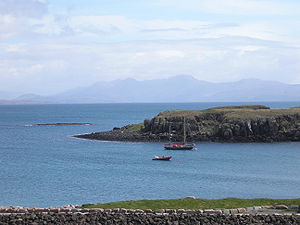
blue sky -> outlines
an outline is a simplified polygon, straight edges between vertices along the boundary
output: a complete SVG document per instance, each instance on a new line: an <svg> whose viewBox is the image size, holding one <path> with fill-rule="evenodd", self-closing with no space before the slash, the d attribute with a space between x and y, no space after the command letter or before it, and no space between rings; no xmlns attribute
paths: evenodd
<svg viewBox="0 0 300 225"><path fill-rule="evenodd" d="M115 0L0 0L0 92L51 94L80 86L90 85L98 81L104 81L131 77L139 80L165 78L181 74L193 75L197 79L215 82L228 82L251 78L278 81L288 83L300 83L300 2L295 0L180 0L131 0L125 1Z"/></svg>

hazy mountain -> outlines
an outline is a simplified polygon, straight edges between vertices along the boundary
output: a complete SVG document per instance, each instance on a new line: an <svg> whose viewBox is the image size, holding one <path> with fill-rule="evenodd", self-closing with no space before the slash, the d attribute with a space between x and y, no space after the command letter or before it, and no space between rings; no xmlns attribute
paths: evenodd
<svg viewBox="0 0 300 225"><path fill-rule="evenodd" d="M0 99L0 104L45 104L54 103L56 102L52 102L52 97L47 97L34 94L30 94L32 93L28 94L25 94L18 97L12 98L12 97L4 99L5 98Z"/></svg>
<svg viewBox="0 0 300 225"><path fill-rule="evenodd" d="M210 101L300 101L300 85L291 85L278 82L253 79L242 80L237 82L219 83L214 83L198 80L191 76L182 75L166 79L162 79L139 81L132 79L118 80L110 82L98 82L91 86L74 89L54 96L57 101L82 103L105 102L187 102Z"/></svg>
<svg viewBox="0 0 300 225"><path fill-rule="evenodd" d="M169 79L163 79L139 81L131 78L123 80L117 80L110 82L98 82L91 86L74 89L55 96L56 100L64 99L64 101L81 102L163 102L194 101L190 99L186 99L187 97L192 98L192 94L186 92L197 89L196 83L210 84L209 83L197 80L190 76L177 76Z"/></svg>
<svg viewBox="0 0 300 225"><path fill-rule="evenodd" d="M214 83L198 80L191 76L181 75L165 79L160 79L139 81L130 78L122 80L117 80L110 82L98 82L90 86L77 88L55 95L46 97L30 94L21 96L16 100L23 100L49 103L53 102L60 103L96 103L119 102L191 102L214 101L228 102L233 101L300 101L300 85L293 85L270 81L266 81L255 79L247 79L236 82L218 83Z"/></svg>

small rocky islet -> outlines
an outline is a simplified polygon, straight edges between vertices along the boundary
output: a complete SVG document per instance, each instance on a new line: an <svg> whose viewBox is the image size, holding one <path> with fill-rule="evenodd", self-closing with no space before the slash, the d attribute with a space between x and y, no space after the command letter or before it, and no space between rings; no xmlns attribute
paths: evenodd
<svg viewBox="0 0 300 225"><path fill-rule="evenodd" d="M37 124L33 124L30 126L75 126L90 125L95 125L91 123L39 123Z"/></svg>
<svg viewBox="0 0 300 225"><path fill-rule="evenodd" d="M74 137L87 139L117 141L146 142L162 142L169 141L171 136L171 141L183 141L183 130L185 125L187 142L202 142L206 141L221 142L273 142L296 141L300 141L300 107L296 107L284 109L270 109L269 107L261 105L242 105L240 106L228 106L211 108L203 110L177 110L161 112L156 116L151 119L145 119L143 123L129 125L119 128L115 127L110 131L99 132L74 136Z"/></svg>

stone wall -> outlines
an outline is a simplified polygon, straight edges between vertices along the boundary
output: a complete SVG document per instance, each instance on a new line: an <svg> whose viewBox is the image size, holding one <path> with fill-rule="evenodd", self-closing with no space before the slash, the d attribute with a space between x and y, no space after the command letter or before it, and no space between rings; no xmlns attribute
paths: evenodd
<svg viewBox="0 0 300 225"><path fill-rule="evenodd" d="M171 209L155 210L140 210L118 209L80 209L72 207L48 208L36 208L8 207L4 208L0 208L0 225L17 224L30 224L34 225L43 224L55 224L59 225L64 224L97 224L101 225L120 224L129 224L133 225L138 224L164 224L173 225L187 224L191 225L196 224L204 224L208 225L213 224L300 224L300 214L294 213L274 214L253 214L253 211L257 211L262 209L262 207L254 207L234 209L216 210L209 209L207 210L185 210L181 209L175 210Z"/></svg>

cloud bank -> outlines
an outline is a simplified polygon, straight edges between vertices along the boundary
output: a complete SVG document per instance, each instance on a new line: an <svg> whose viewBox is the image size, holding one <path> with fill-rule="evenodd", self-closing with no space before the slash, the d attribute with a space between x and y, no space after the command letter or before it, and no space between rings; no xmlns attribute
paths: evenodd
<svg viewBox="0 0 300 225"><path fill-rule="evenodd" d="M292 1L255 1L249 0L199 1L189 0L184 2L163 0L151 1L142 1L135 5L140 11L130 12L131 5L121 10L107 2L101 1L91 1L92 7L80 0L75 1L37 0L8 0L0 2L0 91L35 92L41 94L52 94L74 87L91 84L98 81L119 79L131 77L141 80L173 76L179 74L190 74L199 79L215 82L235 81L246 78L255 78L280 81L287 83L300 83L300 46L298 42L300 34L294 27L300 26L299 3ZM160 15L152 14L151 11L158 11Z"/></svg>

